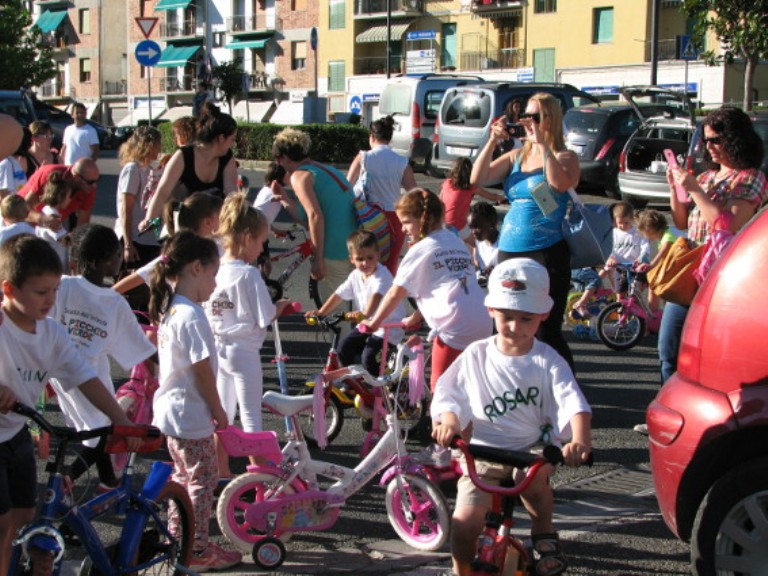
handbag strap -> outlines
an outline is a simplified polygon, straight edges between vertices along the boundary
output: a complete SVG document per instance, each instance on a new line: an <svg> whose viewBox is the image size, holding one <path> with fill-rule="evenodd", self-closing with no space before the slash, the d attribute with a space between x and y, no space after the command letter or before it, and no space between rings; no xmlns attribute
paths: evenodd
<svg viewBox="0 0 768 576"><path fill-rule="evenodd" d="M315 167L319 168L331 176L334 180L345 192L349 190L348 185L341 180L334 172L330 170L322 164L314 164Z"/></svg>
<svg viewBox="0 0 768 576"><path fill-rule="evenodd" d="M573 203L577 205L583 205L583 201L581 199L578 195L573 187L571 187L567 191Z"/></svg>

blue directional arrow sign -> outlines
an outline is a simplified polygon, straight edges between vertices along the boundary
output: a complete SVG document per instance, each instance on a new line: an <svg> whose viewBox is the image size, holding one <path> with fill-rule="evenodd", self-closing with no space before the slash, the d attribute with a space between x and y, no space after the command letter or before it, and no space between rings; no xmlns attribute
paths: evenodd
<svg viewBox="0 0 768 576"><path fill-rule="evenodd" d="M362 99L357 95L353 95L349 101L349 112L356 114L360 114L362 110Z"/></svg>
<svg viewBox="0 0 768 576"><path fill-rule="evenodd" d="M135 50L135 55L137 60L141 65L150 67L156 65L160 59L161 53L162 51L160 45L151 40L145 40L138 43Z"/></svg>

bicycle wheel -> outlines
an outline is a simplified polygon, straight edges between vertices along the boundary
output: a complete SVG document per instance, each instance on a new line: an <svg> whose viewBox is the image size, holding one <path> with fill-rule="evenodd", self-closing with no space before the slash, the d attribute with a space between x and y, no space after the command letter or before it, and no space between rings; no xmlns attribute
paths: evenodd
<svg viewBox="0 0 768 576"><path fill-rule="evenodd" d="M446 542L450 529L450 516L448 507L442 494L436 486L423 477L409 474L400 474L392 479L387 486L385 501L389 520L393 528L400 538L410 546L418 550L433 551L440 549Z"/></svg>
<svg viewBox="0 0 768 576"><path fill-rule="evenodd" d="M600 340L608 347L614 350L621 351L627 350L637 345L645 332L645 320L637 315L630 313L625 314L624 307L621 302L614 302L603 308L598 317L596 329Z"/></svg>
<svg viewBox="0 0 768 576"><path fill-rule="evenodd" d="M321 298L319 290L319 285L317 280L310 277L308 285L309 295L310 298L314 303L317 309L322 308L323 301Z"/></svg>
<svg viewBox="0 0 768 576"><path fill-rule="evenodd" d="M416 433L429 417L429 397L428 382L425 386L424 396L414 403L410 402L408 382L409 372L406 368L399 381L393 385L394 398L397 408L397 415L401 430L409 434Z"/></svg>
<svg viewBox="0 0 768 576"><path fill-rule="evenodd" d="M267 534L251 527L245 519L245 511L252 503L264 501L269 489L282 481L276 475L269 473L245 473L232 480L225 488L219 498L216 511L217 520L221 530L234 547L246 554L252 553L254 544L265 538ZM290 539L291 533L281 533L273 534L285 543ZM293 494L295 491L291 485L284 487L283 495Z"/></svg>
<svg viewBox="0 0 768 576"><path fill-rule="evenodd" d="M339 400L331 393L330 400L326 405L325 415L327 442L330 444L340 433L344 420L344 409ZM317 442L314 435L314 426L315 422L314 415L310 410L300 414L300 418L301 428L308 445L312 447L317 447Z"/></svg>
<svg viewBox="0 0 768 576"><path fill-rule="evenodd" d="M177 564L187 568L191 560L194 536L194 514L189 496L184 487L170 480L163 488L157 498L153 500L160 524L154 517L148 516L137 549L134 554L132 564L136 566L154 561L154 564L142 570L125 570L133 575L156 576L183 576L187 571L175 568ZM93 567L90 558L86 558L80 568L79 576L100 576L100 572ZM163 526L167 526L174 535L173 541L169 543ZM109 547L111 559L116 557L118 545L117 543Z"/></svg>

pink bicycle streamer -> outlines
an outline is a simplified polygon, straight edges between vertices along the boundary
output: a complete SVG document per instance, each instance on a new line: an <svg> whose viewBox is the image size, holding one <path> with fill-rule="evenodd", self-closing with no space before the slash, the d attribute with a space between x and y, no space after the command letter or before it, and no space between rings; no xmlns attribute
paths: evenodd
<svg viewBox="0 0 768 576"><path fill-rule="evenodd" d="M425 356L423 343L420 341L412 349L416 354L415 358L409 360L409 404L416 405L422 397L425 389Z"/></svg>
<svg viewBox="0 0 768 576"><path fill-rule="evenodd" d="M314 379L313 404L312 408L314 417L313 428L313 434L317 444L320 449L325 449L327 445L326 416L325 401L325 389L323 375L317 374Z"/></svg>

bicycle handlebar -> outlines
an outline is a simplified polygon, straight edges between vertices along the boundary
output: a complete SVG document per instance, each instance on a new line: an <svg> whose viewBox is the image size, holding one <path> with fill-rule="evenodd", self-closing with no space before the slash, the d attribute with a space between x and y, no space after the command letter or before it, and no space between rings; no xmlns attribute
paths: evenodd
<svg viewBox="0 0 768 576"><path fill-rule="evenodd" d="M552 446L545 447L543 454L509 450L477 445L469 444L457 436L451 443L451 447L461 450L466 459L468 475L475 486L484 492L506 496L517 496L529 487L540 468L547 464L557 465L563 463L563 456L559 447ZM475 458L479 458L502 464L513 466L517 468L527 468L524 480L511 487L504 487L487 484L478 476L475 466Z"/></svg>
<svg viewBox="0 0 768 576"><path fill-rule="evenodd" d="M302 306L301 302L293 301L283 309L280 315L282 317L291 314L298 313L302 311Z"/></svg>
<svg viewBox="0 0 768 576"><path fill-rule="evenodd" d="M347 368L351 376L359 376L369 385L376 388L383 387L400 378L407 364L406 360L409 360L415 357L417 353L409 347L404 344L400 344L397 351L394 368L392 373L377 378L372 376L365 368L359 365L352 365Z"/></svg>
<svg viewBox="0 0 768 576"><path fill-rule="evenodd" d="M402 321L400 322L383 323L379 325L379 328L389 329L392 328L405 328L405 325ZM358 325L358 331L363 334L373 333L374 331L370 329L370 327L364 324Z"/></svg>
<svg viewBox="0 0 768 576"><path fill-rule="evenodd" d="M326 329L331 329L335 327L343 321L356 322L360 320L357 314L350 312L335 312L323 317L315 314L305 317L306 324L310 326L319 326Z"/></svg>

